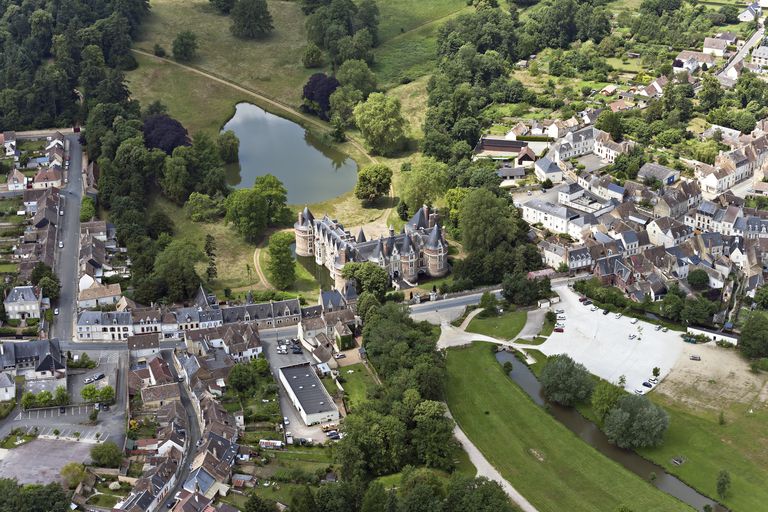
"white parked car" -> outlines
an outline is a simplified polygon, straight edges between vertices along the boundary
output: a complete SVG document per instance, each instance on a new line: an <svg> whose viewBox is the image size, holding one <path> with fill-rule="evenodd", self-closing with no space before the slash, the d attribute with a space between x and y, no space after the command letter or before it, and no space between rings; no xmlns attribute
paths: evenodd
<svg viewBox="0 0 768 512"><path fill-rule="evenodd" d="M590 311L594 311L593 312L598 310L598 307L596 306L592 306L590 309Z"/></svg>
<svg viewBox="0 0 768 512"><path fill-rule="evenodd" d="M58 247L61 248L65 247L64 246L64 245L63 241L59 241Z"/></svg>
<svg viewBox="0 0 768 512"><path fill-rule="evenodd" d="M630 322L631 324L635 324L639 321L638 320L637 318L633 318Z"/></svg>
<svg viewBox="0 0 768 512"><path fill-rule="evenodd" d="M289 425L290 423L290 422L288 418L289 417L283 417L283 422L285 425Z"/></svg>
<svg viewBox="0 0 768 512"><path fill-rule="evenodd" d="M622 317L623 315L621 313L617 313L615 316L616 319L618 319Z"/></svg>

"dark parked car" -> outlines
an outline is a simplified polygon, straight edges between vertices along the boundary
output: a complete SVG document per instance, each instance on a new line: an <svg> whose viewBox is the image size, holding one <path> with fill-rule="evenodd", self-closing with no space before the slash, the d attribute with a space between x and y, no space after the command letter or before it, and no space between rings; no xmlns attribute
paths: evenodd
<svg viewBox="0 0 768 512"><path fill-rule="evenodd" d="M644 387L651 388L653 387L651 383L647 382L643 382L642 384Z"/></svg>
<svg viewBox="0 0 768 512"><path fill-rule="evenodd" d="M59 406L59 411L61 414L65 414L66 412L66 407L62 406L60 408Z"/></svg>
<svg viewBox="0 0 768 512"><path fill-rule="evenodd" d="M593 304L594 303L590 300L587 300L583 302L583 305L588 306Z"/></svg>
<svg viewBox="0 0 768 512"><path fill-rule="evenodd" d="M609 310L605 309L602 314L604 315L608 315L609 314Z"/></svg>
<svg viewBox="0 0 768 512"><path fill-rule="evenodd" d="M561 333L563 333L564 332L564 328L560 327L558 327L554 329L554 332Z"/></svg>

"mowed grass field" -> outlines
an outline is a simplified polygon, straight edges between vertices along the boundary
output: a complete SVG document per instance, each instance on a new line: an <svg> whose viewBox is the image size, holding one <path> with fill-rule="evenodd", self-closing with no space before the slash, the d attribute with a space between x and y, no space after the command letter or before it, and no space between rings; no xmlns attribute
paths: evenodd
<svg viewBox="0 0 768 512"><path fill-rule="evenodd" d="M660 491L587 445L533 402L521 389L508 378L494 358L489 343L475 343L468 348L447 350L448 382L446 388L447 401L452 414L462 429L500 473L541 512L615 511L620 505L628 505L632 510L665 512L691 510L684 504Z"/></svg>
<svg viewBox="0 0 768 512"><path fill-rule="evenodd" d="M708 496L719 500L716 490L716 477L721 470L728 470L732 481L731 490L722 501L730 510L748 512L766 509L768 501L768 488L765 484L768 479L768 412L762 403L734 405L725 411L726 424L720 426L717 411L695 411L681 403L650 394L651 398L670 413L671 420L664 444L659 448L639 451L643 456L659 464ZM672 465L671 459L682 455L687 461L681 466Z"/></svg>

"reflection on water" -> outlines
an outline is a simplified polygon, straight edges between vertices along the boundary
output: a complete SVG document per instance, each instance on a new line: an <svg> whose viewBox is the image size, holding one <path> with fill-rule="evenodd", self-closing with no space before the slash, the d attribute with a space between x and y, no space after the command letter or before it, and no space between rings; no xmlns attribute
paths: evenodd
<svg viewBox="0 0 768 512"><path fill-rule="evenodd" d="M303 268L304 267L314 278L322 290L330 290L335 286L328 270L323 266L316 264L313 256L306 257L300 256L295 258Z"/></svg>
<svg viewBox="0 0 768 512"><path fill-rule="evenodd" d="M610 443L605 435L595 424L581 416L576 409L563 407L554 403L548 403L544 397L539 381L529 368L509 352L498 352L495 357L500 364L511 362L513 369L508 376L539 405L546 406L551 415L584 441L608 457L647 481L653 472L657 476L652 485L700 511L707 505L711 506L713 511L724 512L728 509L701 494L664 470L661 466L655 464L630 451L621 449Z"/></svg>
<svg viewBox="0 0 768 512"><path fill-rule="evenodd" d="M327 200L347 192L353 188L357 178L357 164L343 153L322 143L320 139L296 123L270 113L252 104L241 103L236 106L235 115L222 129L234 131L240 140L239 164L226 167L227 184L239 188L247 188L252 186L257 176L270 173L278 177L287 189L288 203L293 204L315 203Z"/></svg>

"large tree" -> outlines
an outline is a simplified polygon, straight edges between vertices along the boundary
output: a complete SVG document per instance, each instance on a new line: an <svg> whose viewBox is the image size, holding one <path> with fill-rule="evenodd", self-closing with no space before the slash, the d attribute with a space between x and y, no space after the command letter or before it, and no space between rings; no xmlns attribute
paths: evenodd
<svg viewBox="0 0 768 512"><path fill-rule="evenodd" d="M709 285L709 277L707 273L702 269L694 269L689 272L687 277L687 281L690 286L694 289L699 291L707 289Z"/></svg>
<svg viewBox="0 0 768 512"><path fill-rule="evenodd" d="M303 89L303 97L302 109L306 112L314 114L324 120L329 120L330 102L330 97L340 85L338 80L334 76L329 76L324 73L314 73L308 80Z"/></svg>
<svg viewBox="0 0 768 512"><path fill-rule="evenodd" d="M662 408L652 403L647 397L635 395L626 395L619 399L616 405L606 416L604 422L604 429L609 441L622 448L634 449L638 448L658 446L662 441L669 424L669 416Z"/></svg>
<svg viewBox="0 0 768 512"><path fill-rule="evenodd" d="M196 57L199 46L196 34L188 30L186 30L177 34L177 35L172 44L172 51L175 58L181 61L190 61Z"/></svg>
<svg viewBox="0 0 768 512"><path fill-rule="evenodd" d="M755 311L750 314L742 329L739 347L743 354L748 358L768 357L768 316L764 313Z"/></svg>
<svg viewBox="0 0 768 512"><path fill-rule="evenodd" d="M119 467L123 457L122 451L113 441L108 441L103 443L97 444L92 447L90 453L91 457L95 464L104 467L115 468Z"/></svg>
<svg viewBox="0 0 768 512"><path fill-rule="evenodd" d="M232 20L231 30L232 34L238 37L246 39L254 39L262 37L270 33L273 29L273 21L266 0L236 0L234 7L232 8L230 16Z"/></svg>
<svg viewBox="0 0 768 512"><path fill-rule="evenodd" d="M351 87L361 92L364 98L367 98L370 94L376 90L377 85L375 76L371 71L367 63L362 60L353 59L345 61L338 69L336 76L341 85Z"/></svg>
<svg viewBox="0 0 768 512"><path fill-rule="evenodd" d="M383 301L384 297L389 286L389 276L386 270L375 263L367 262L354 262L346 264L342 270L342 276L346 279L354 279L357 283L357 289L359 293L366 292L373 294L380 302Z"/></svg>
<svg viewBox="0 0 768 512"><path fill-rule="evenodd" d="M224 203L226 211L225 220L232 223L239 234L248 242L255 242L262 234L268 223L268 209L267 200L259 193L252 189L238 189L229 195Z"/></svg>
<svg viewBox="0 0 768 512"><path fill-rule="evenodd" d="M256 177L253 187L253 190L266 200L267 210L267 222L271 225L279 224L292 214L286 209L287 195L287 190L283 184L278 178L271 174L266 174Z"/></svg>
<svg viewBox="0 0 768 512"><path fill-rule="evenodd" d="M235 4L235 0L209 0L209 1L213 7L223 14L229 14Z"/></svg>
<svg viewBox="0 0 768 512"><path fill-rule="evenodd" d="M365 102L357 105L354 110L355 121L370 148L374 153L388 156L400 149L404 140L407 123L401 113L400 101L396 98L379 93L372 93Z"/></svg>
<svg viewBox="0 0 768 512"><path fill-rule="evenodd" d="M572 359L567 355L561 354L549 358L541 374L540 380L545 397L550 400L566 406L571 406L589 398L594 387L594 382L586 368Z"/></svg>
<svg viewBox="0 0 768 512"><path fill-rule="evenodd" d="M358 174L358 180L355 189L355 197L365 202L371 203L375 201L388 193L391 185L392 175L392 170L384 164L374 164L361 168Z"/></svg>
<svg viewBox="0 0 768 512"><path fill-rule="evenodd" d="M291 246L294 242L294 237L292 233L286 232L278 232L270 237L268 246L269 260L267 265L267 269L272 283L277 289L284 290L292 286L296 279L295 264L291 250Z"/></svg>
<svg viewBox="0 0 768 512"><path fill-rule="evenodd" d="M239 160L239 150L240 142L236 134L231 130L227 130L220 134L217 139L217 145L219 149L219 153L222 161L227 164L234 163Z"/></svg>
<svg viewBox="0 0 768 512"><path fill-rule="evenodd" d="M176 147L190 144L190 142L187 131L179 121L165 114L158 114L145 118L142 129L144 136L145 145L150 149L157 148L170 155Z"/></svg>
<svg viewBox="0 0 768 512"><path fill-rule="evenodd" d="M592 393L591 401L592 407L601 422L610 410L614 408L620 398L625 395L625 391L620 387L608 381L601 380L595 387Z"/></svg>
<svg viewBox="0 0 768 512"><path fill-rule="evenodd" d="M400 189L401 198L411 207L414 212L424 204L433 205L446 190L447 176L447 165L430 158L423 158L413 164L410 171L403 175L403 183Z"/></svg>
<svg viewBox="0 0 768 512"><path fill-rule="evenodd" d="M498 197L487 189L481 188L470 190L460 203L459 214L459 225L461 230L463 246L468 251L491 251L504 240L516 236L517 227L512 217L513 210L507 201Z"/></svg>

